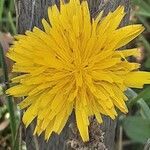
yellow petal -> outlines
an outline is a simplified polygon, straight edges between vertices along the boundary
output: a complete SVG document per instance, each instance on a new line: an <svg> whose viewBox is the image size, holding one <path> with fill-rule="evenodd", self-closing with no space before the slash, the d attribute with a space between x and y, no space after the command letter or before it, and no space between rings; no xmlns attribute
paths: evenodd
<svg viewBox="0 0 150 150"><path fill-rule="evenodd" d="M13 87L12 87L6 91L6 94L13 95L17 97L27 96L30 91L35 88L35 86L31 86L21 85L17 85Z"/></svg>
<svg viewBox="0 0 150 150"><path fill-rule="evenodd" d="M132 72L128 74L127 74L124 80L125 85L128 87L138 88L142 88L144 84L150 84L150 73L149 72L139 71L134 71L136 72Z"/></svg>
<svg viewBox="0 0 150 150"><path fill-rule="evenodd" d="M35 102L33 106L32 104L26 111L23 116L23 123L24 123L26 127L30 124L37 115L38 106L37 106Z"/></svg>
<svg viewBox="0 0 150 150"><path fill-rule="evenodd" d="M84 116L80 115L82 114L82 110L79 109L80 106L79 106L78 102L76 104L76 108L75 112L76 116L76 120L79 131L84 142L85 142L89 140L88 129L88 124L87 126L84 122L84 119L87 119L82 117ZM78 101L80 99L76 100Z"/></svg>
<svg viewBox="0 0 150 150"><path fill-rule="evenodd" d="M112 43L108 44L109 48L116 49L117 49L123 46L131 41L135 38L141 33L144 31L144 27L141 25L128 25L130 26L123 27L119 29L118 29L115 31L114 32L111 37L111 42ZM108 48L107 46L106 49L108 49Z"/></svg>
<svg viewBox="0 0 150 150"><path fill-rule="evenodd" d="M133 48L135 49L127 49L119 51L116 51L116 53L118 53L122 56L123 55L125 57L133 56L138 57L142 54L141 53L139 49L137 48Z"/></svg>

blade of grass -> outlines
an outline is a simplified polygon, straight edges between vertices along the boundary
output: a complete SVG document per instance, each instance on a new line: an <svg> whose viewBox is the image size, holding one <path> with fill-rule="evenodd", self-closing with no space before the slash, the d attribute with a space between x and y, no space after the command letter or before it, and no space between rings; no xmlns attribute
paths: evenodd
<svg viewBox="0 0 150 150"><path fill-rule="evenodd" d="M3 10L4 6L3 8L4 4L4 0L1 0L0 3L0 23L2 23L2 18Z"/></svg>
<svg viewBox="0 0 150 150"><path fill-rule="evenodd" d="M11 96L7 96L6 99L7 97L7 106L10 116L10 123L11 131L12 141L12 145L13 145L15 141L13 140L15 140L16 128L16 120L14 107L13 100ZM0 46L0 57L2 58L0 58L3 71L3 80L5 84L6 87L4 88L8 89L9 88L8 79L7 64L6 64L4 55L1 45ZM17 146L15 150L19 150L17 148Z"/></svg>
<svg viewBox="0 0 150 150"><path fill-rule="evenodd" d="M8 22L8 18L2 18L2 21L3 23ZM13 22L16 22L16 18L14 17L12 18Z"/></svg>
<svg viewBox="0 0 150 150"><path fill-rule="evenodd" d="M132 0L132 2L134 5L138 5L141 11L142 10L146 12L149 12L150 8L150 7L146 1L142 0Z"/></svg>
<svg viewBox="0 0 150 150"><path fill-rule="evenodd" d="M143 43L148 52L150 53L150 44L149 43L143 35L142 35L140 36L139 37L139 38Z"/></svg>
<svg viewBox="0 0 150 150"><path fill-rule="evenodd" d="M15 25L13 21L13 18L10 11L8 13L8 19L12 30L13 34L16 34L16 29Z"/></svg>
<svg viewBox="0 0 150 150"><path fill-rule="evenodd" d="M142 11L140 11L135 14L143 16L144 17L150 17L150 13L145 11L140 10Z"/></svg>
<svg viewBox="0 0 150 150"><path fill-rule="evenodd" d="M9 3L9 10L10 12L14 12L14 0L10 0Z"/></svg>
<svg viewBox="0 0 150 150"><path fill-rule="evenodd" d="M143 23L146 28L149 33L150 31L150 26L148 22L147 22L145 18L138 15L137 14L138 19L142 22L142 25Z"/></svg>
<svg viewBox="0 0 150 150"><path fill-rule="evenodd" d="M16 131L15 137L13 145L13 149L16 150L16 149L18 150L22 149L21 148L20 142L22 142L22 137L18 136L20 135L21 121L20 118L18 124Z"/></svg>

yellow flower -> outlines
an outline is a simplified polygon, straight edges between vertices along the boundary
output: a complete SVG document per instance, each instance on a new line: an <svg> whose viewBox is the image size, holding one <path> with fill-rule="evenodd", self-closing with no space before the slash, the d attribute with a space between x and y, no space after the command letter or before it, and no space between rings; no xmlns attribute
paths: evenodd
<svg viewBox="0 0 150 150"><path fill-rule="evenodd" d="M13 72L18 72L23 74L11 80L12 82L18 84L7 90L7 94L17 97L25 96L26 97L19 105L21 109L27 108L22 120L27 127L36 117L37 123L34 134L40 134L45 131L45 139L49 139L52 132L60 134L68 119L73 110L75 110L76 122L83 141L88 141L89 137L88 133L89 117L94 115L99 123L102 123L101 115L105 115L110 117L114 120L117 115L116 108L125 113L129 112L124 101L128 98L123 94L127 87L142 88L144 84L150 84L150 73L138 70L140 64L128 62L126 58L129 56L136 56L140 54L137 48L133 49L117 50L121 47L125 45L139 35L144 29L141 25L131 25L117 29L125 14L124 11L124 7L120 6L113 12L110 12L106 17L102 18L102 13L99 14L96 19L90 17L90 14L87 1L71 0L66 4L61 3L59 11L56 5L53 6L48 9L48 13L50 24L43 18L42 22L45 32L35 27L34 27L33 31L26 31L25 35L20 35L16 36L16 41L7 54L9 58L15 61L13 68Z"/></svg>

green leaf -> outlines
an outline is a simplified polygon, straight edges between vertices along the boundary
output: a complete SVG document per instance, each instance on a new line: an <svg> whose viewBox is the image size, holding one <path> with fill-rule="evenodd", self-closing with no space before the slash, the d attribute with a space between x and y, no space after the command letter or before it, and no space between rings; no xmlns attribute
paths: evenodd
<svg viewBox="0 0 150 150"><path fill-rule="evenodd" d="M135 102L139 100L140 99L144 99L145 100L150 99L150 86L147 87L138 94L137 97L136 97L133 99L131 100Z"/></svg>
<svg viewBox="0 0 150 150"><path fill-rule="evenodd" d="M146 63L145 61L144 65L146 68L150 68L150 58L147 58Z"/></svg>
<svg viewBox="0 0 150 150"><path fill-rule="evenodd" d="M128 99L132 99L137 97L137 93L133 90L130 88L128 88L125 92L126 96L127 94Z"/></svg>
<svg viewBox="0 0 150 150"><path fill-rule="evenodd" d="M142 118L149 119L150 119L150 109L146 102L142 99L137 102L139 104L140 108L141 108L140 113L142 116Z"/></svg>
<svg viewBox="0 0 150 150"><path fill-rule="evenodd" d="M137 99L137 93L133 90L130 88L128 88L125 92L125 93L129 100L127 104L129 108L133 106L131 105L134 105L137 101L138 100L140 99Z"/></svg>
<svg viewBox="0 0 150 150"><path fill-rule="evenodd" d="M146 119L144 119L141 117L128 117L124 119L123 122L123 127L125 131L126 135L134 141L136 142L145 143L150 136L150 120Z"/></svg>
<svg viewBox="0 0 150 150"><path fill-rule="evenodd" d="M142 100L140 99L147 100L147 102L150 98L150 86L147 87L138 94L136 92L129 88L127 89L126 94L129 100L127 104L128 104L129 107L133 107L131 106L137 103L137 101Z"/></svg>

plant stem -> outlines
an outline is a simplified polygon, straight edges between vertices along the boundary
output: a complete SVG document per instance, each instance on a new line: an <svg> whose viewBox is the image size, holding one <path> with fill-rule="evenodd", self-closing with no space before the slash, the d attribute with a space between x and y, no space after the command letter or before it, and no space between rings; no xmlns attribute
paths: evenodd
<svg viewBox="0 0 150 150"><path fill-rule="evenodd" d="M12 146L14 143L16 131L16 120L14 106L13 102L13 98L10 96L8 96L6 97L7 101L7 106L10 116L10 124L12 136ZM2 48L0 44L0 51L1 63L3 71L3 79L6 87L4 88L8 89L9 88L8 79L7 65L5 61L4 53Z"/></svg>

